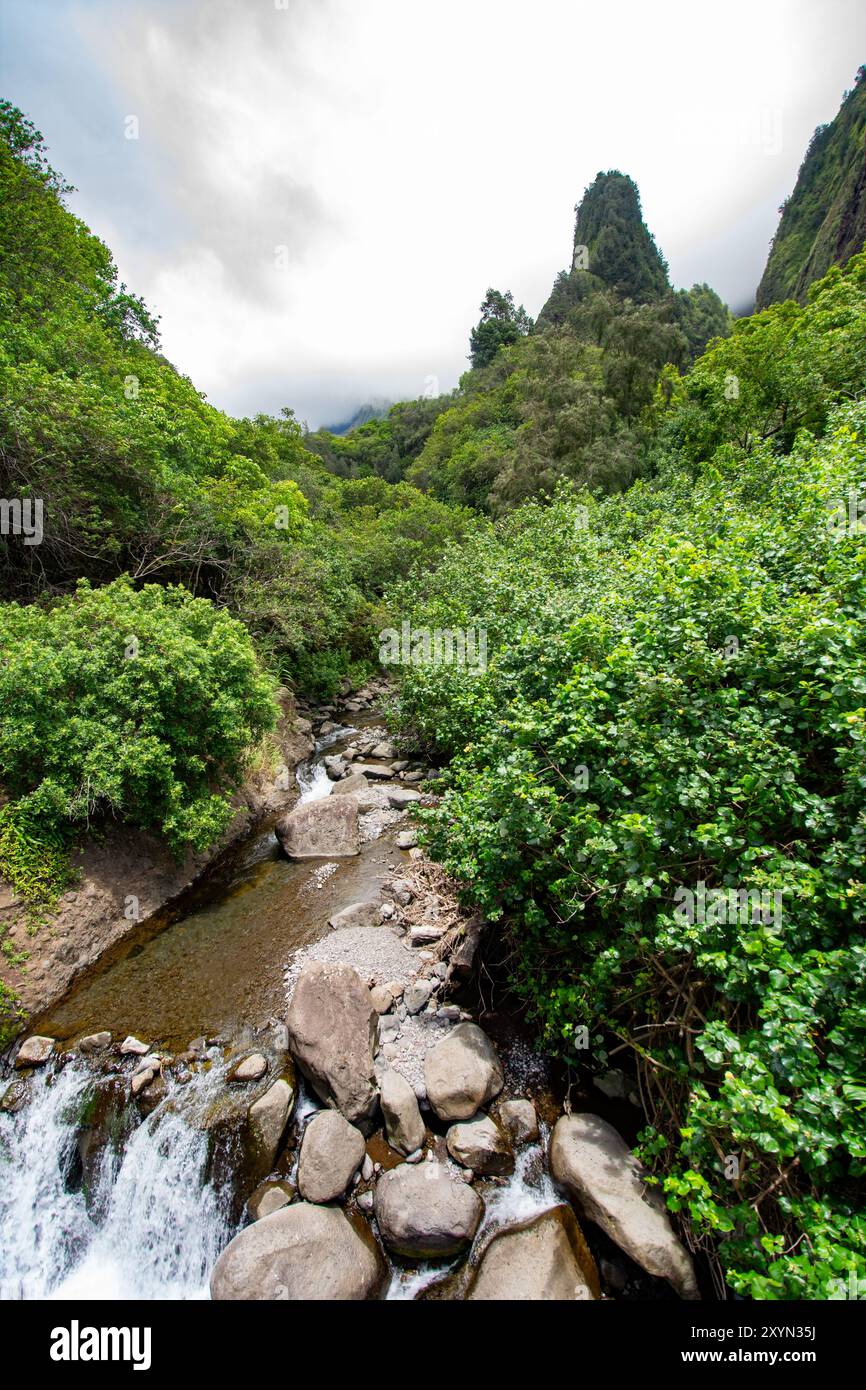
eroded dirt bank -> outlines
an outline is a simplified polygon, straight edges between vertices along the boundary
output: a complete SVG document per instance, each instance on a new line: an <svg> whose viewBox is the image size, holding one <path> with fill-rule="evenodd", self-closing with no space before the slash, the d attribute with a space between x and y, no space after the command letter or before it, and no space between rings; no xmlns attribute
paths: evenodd
<svg viewBox="0 0 866 1390"><path fill-rule="evenodd" d="M160 837L121 826L109 831L101 842L87 840L73 858L79 878L77 885L63 896L57 916L30 937L19 904L7 882L0 880L0 924L8 925L8 940L15 951L28 953L25 966L16 968L3 961L2 979L18 997L27 1016L43 1013L65 996L80 975L94 966L112 947L171 913L173 904L236 847L248 839L260 823L290 807L299 796L293 769L313 750L311 723L299 715L292 695L284 689L279 694L281 714L275 731L264 743L248 777L233 799L236 814L224 836L207 850L176 861Z"/></svg>

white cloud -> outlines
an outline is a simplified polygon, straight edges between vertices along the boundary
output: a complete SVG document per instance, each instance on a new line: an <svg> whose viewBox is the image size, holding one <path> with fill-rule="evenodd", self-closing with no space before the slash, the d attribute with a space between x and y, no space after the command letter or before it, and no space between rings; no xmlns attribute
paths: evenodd
<svg viewBox="0 0 866 1390"><path fill-rule="evenodd" d="M796 0L732 0L724 6L626 0L605 6L561 0L453 0L292 0L284 10L270 0L195 0L118 6L101 1L54 11L76 56L64 98L73 121L63 140L82 214L114 248L123 277L161 314L165 351L214 401L238 412L292 405L314 424L369 396L419 394L429 373L450 388L464 368L468 333L488 284L510 289L535 314L569 256L574 204L599 169L618 167L637 179L645 214L678 284L707 279L738 306L755 290L781 198L789 192L813 126L832 117L856 66L852 38L862 22L853 0L819 8ZM119 112L139 115L141 138L119 151ZM113 177L88 179L88 165L104 146ZM40 79L36 63L27 94L37 123ZM274 248L286 247L287 268L277 268ZM88 88L86 123L74 121Z"/></svg>

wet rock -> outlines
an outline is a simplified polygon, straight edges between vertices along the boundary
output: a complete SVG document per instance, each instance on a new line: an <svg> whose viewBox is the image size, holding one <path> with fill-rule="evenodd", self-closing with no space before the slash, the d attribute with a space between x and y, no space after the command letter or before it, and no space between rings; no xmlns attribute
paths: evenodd
<svg viewBox="0 0 866 1390"><path fill-rule="evenodd" d="M419 1013L427 1004L432 994L432 983L428 980L419 980L406 987L403 998L407 1012L411 1015Z"/></svg>
<svg viewBox="0 0 866 1390"><path fill-rule="evenodd" d="M354 765L354 771L362 774L369 778L381 780L389 780L392 775L390 768L375 764L359 762Z"/></svg>
<svg viewBox="0 0 866 1390"><path fill-rule="evenodd" d="M219 1256L210 1280L211 1295L214 1300L357 1301L376 1298L387 1280L387 1270L382 1254L362 1218L354 1225L340 1209L298 1202L267 1216L241 1231Z"/></svg>
<svg viewBox="0 0 866 1390"><path fill-rule="evenodd" d="M333 929L360 927L371 927L377 925L379 920L378 903L371 901L358 901L347 906L336 913L329 919L329 926Z"/></svg>
<svg viewBox="0 0 866 1390"><path fill-rule="evenodd" d="M498 1110L498 1121L515 1146L535 1142L540 1135L535 1107L528 1099L515 1099L500 1103Z"/></svg>
<svg viewBox="0 0 866 1390"><path fill-rule="evenodd" d="M250 1106L247 1117L247 1134L248 1170L253 1180L262 1177L273 1169L295 1101L295 1087L292 1080L282 1077L273 1083L264 1094Z"/></svg>
<svg viewBox="0 0 866 1390"><path fill-rule="evenodd" d="M24 1040L15 1058L15 1066L19 1068L26 1066L39 1066L47 1062L55 1046L55 1040L44 1036L34 1035Z"/></svg>
<svg viewBox="0 0 866 1390"><path fill-rule="evenodd" d="M153 1082L158 1072L150 1067L136 1072L132 1079L131 1086L132 1097L136 1098Z"/></svg>
<svg viewBox="0 0 866 1390"><path fill-rule="evenodd" d="M645 1170L613 1127L595 1114L561 1116L554 1129L550 1149L550 1168L554 1179L587 1217L596 1223L625 1253L650 1274L668 1280L684 1299L699 1298L691 1257L676 1236L661 1196L643 1181Z"/></svg>
<svg viewBox="0 0 866 1390"><path fill-rule="evenodd" d="M483 1203L474 1190L458 1180L453 1180L445 1166L434 1162L425 1162L414 1166L403 1164L383 1174L377 1182L374 1200L375 1215L385 1245L395 1253L414 1259L447 1258L460 1253L472 1242L483 1215Z"/></svg>
<svg viewBox="0 0 866 1390"><path fill-rule="evenodd" d="M561 1205L529 1221L497 1233L487 1246L477 1269L472 1277L466 1297L471 1301L585 1301L597 1299L600 1295L597 1270L577 1221L570 1208Z"/></svg>
<svg viewBox="0 0 866 1390"><path fill-rule="evenodd" d="M298 806L278 822L275 828L277 836L288 857L295 859L350 857L359 854L358 807L354 798L344 796L336 797L330 796Z"/></svg>
<svg viewBox="0 0 866 1390"><path fill-rule="evenodd" d="M365 1156L365 1140L361 1132L336 1111L328 1110L316 1114L305 1129L301 1147L298 1171L298 1185L301 1196L306 1201L316 1203L331 1202L343 1195Z"/></svg>
<svg viewBox="0 0 866 1390"><path fill-rule="evenodd" d="M425 1126L421 1117L417 1098L413 1089L402 1075L388 1067L379 1072L380 1102L385 1123L386 1136L390 1147L405 1155L411 1154L422 1147L425 1135Z"/></svg>
<svg viewBox="0 0 866 1390"><path fill-rule="evenodd" d="M327 773L332 780L336 781L342 778L346 770L347 765L343 757L339 755L324 756L323 762Z"/></svg>
<svg viewBox="0 0 866 1390"><path fill-rule="evenodd" d="M25 1106L29 1098L30 1088L27 1079L19 1078L10 1083L0 1099L0 1113L16 1114Z"/></svg>
<svg viewBox="0 0 866 1390"><path fill-rule="evenodd" d="M228 1082L234 1084L249 1083L259 1081L267 1074L268 1064L266 1057L260 1053L253 1053L241 1059L231 1067L226 1078Z"/></svg>
<svg viewBox="0 0 866 1390"><path fill-rule="evenodd" d="M120 1045L120 1053L123 1055L130 1055L143 1057L148 1054L150 1050L150 1046L129 1034ZM191 1044L189 1051L194 1051Z"/></svg>
<svg viewBox="0 0 866 1390"><path fill-rule="evenodd" d="M111 1033L107 1031L100 1031L84 1037L80 1039L77 1046L80 1052L86 1054L96 1054L104 1051L111 1045Z"/></svg>
<svg viewBox="0 0 866 1390"><path fill-rule="evenodd" d="M151 1114L167 1096L168 1090L166 1081L163 1075L159 1073L152 1076L151 1080L145 1087L143 1091L138 1097L138 1104L140 1112L145 1116Z"/></svg>
<svg viewBox="0 0 866 1390"><path fill-rule="evenodd" d="M372 1059L378 1038L378 1016L366 985L351 967L342 963L311 961L303 969L296 982L286 1020L290 1050L319 1097L365 1133L369 1133L378 1102Z"/></svg>
<svg viewBox="0 0 866 1390"><path fill-rule="evenodd" d="M285 1207L291 1203L295 1194L291 1184L283 1180L264 1182L257 1187L247 1202L247 1213L253 1221L259 1220Z"/></svg>
<svg viewBox="0 0 866 1390"><path fill-rule="evenodd" d="M398 832L395 838L395 844L398 849L405 850L411 850L417 844L417 832L408 830Z"/></svg>
<svg viewBox="0 0 866 1390"><path fill-rule="evenodd" d="M511 1173L514 1168L514 1156L506 1135L490 1117L484 1116L450 1126L446 1136L448 1152L455 1161L479 1174L488 1175L503 1175Z"/></svg>
<svg viewBox="0 0 866 1390"><path fill-rule="evenodd" d="M430 1104L438 1117L444 1121L468 1120L487 1105L501 1090L504 1083L503 1071L494 1047L484 1032L474 1023L461 1023L428 1053L425 1062L425 1083Z"/></svg>

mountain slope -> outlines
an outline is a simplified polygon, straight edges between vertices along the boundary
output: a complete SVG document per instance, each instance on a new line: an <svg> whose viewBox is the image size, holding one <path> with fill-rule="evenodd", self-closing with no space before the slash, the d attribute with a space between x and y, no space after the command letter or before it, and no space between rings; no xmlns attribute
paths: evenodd
<svg viewBox="0 0 866 1390"><path fill-rule="evenodd" d="M858 70L855 87L846 96L834 121L816 130L802 164L793 194L783 205L781 218L756 296L757 309L792 297L804 302L808 288L834 264L843 265L863 247L866 236L866 64Z"/></svg>

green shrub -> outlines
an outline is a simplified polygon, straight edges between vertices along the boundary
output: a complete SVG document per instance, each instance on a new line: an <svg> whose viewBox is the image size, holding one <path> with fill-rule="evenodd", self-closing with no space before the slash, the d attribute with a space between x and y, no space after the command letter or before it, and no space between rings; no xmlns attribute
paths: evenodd
<svg viewBox="0 0 866 1390"><path fill-rule="evenodd" d="M581 514L566 491L549 507L529 506L458 551L423 585L394 591L395 616L430 627L485 623L490 662L483 675L440 666L404 669L401 719L437 752L452 756L451 789L425 820L431 851L507 938L514 983L548 1044L579 1063L578 1029L589 1028L594 1068L604 1067L613 1049L634 1059L649 1112L643 1152L697 1239L716 1246L731 1287L760 1298L829 1297L849 1276L866 1277L866 1224L863 1209L866 1010L866 758L866 535L829 526L830 510L866 477L866 405L838 409L822 443L805 433L786 457L759 443L748 452L724 445L693 483L670 469L663 485L640 485ZM753 903L688 924L677 911L677 889L781 893L781 916L753 921Z"/></svg>
<svg viewBox="0 0 866 1390"><path fill-rule="evenodd" d="M97 590L82 580L75 593L45 606L0 606L0 779L12 799L3 816L2 855L14 884L39 901L51 895L44 878L56 883L56 872L29 868L21 845L41 845L57 855L63 832L112 819L161 832L175 851L205 848L231 820L230 787L242 774L245 754L276 721L271 681L260 670L248 635L238 620L178 587L147 586L137 591L125 578Z"/></svg>

